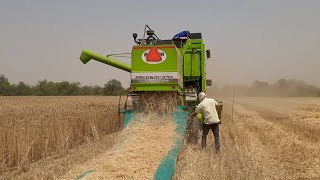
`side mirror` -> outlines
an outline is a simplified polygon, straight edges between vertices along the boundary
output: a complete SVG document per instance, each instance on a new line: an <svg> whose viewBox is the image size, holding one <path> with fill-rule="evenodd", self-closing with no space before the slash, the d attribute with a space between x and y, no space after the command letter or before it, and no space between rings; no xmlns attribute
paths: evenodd
<svg viewBox="0 0 320 180"><path fill-rule="evenodd" d="M135 43L137 44L141 44L142 43L138 40L137 39L137 35L138 37L137 33L133 33L133 38Z"/></svg>
<svg viewBox="0 0 320 180"><path fill-rule="evenodd" d="M137 37L137 33L133 33L133 38L136 39Z"/></svg>
<svg viewBox="0 0 320 180"><path fill-rule="evenodd" d="M210 49L207 49L206 52L206 56L208 60L211 56L211 54Z"/></svg>
<svg viewBox="0 0 320 180"><path fill-rule="evenodd" d="M206 86L212 86L212 80L206 80Z"/></svg>

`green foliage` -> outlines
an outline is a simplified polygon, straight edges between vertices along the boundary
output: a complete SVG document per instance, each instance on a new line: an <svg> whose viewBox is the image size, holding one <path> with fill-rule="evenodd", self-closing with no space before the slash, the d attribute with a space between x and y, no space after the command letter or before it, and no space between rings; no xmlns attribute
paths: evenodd
<svg viewBox="0 0 320 180"><path fill-rule="evenodd" d="M19 96L25 96L32 95L32 91L31 87L23 82L20 82L15 86L14 91L14 95Z"/></svg>
<svg viewBox="0 0 320 180"><path fill-rule="evenodd" d="M51 81L49 82L46 80L39 80L37 84L35 90L35 95L40 96L51 96L58 95L58 94L57 90L56 85L55 83Z"/></svg>
<svg viewBox="0 0 320 180"><path fill-rule="evenodd" d="M103 87L99 86L83 86L78 82L67 82L69 81L56 82L44 80L40 80L35 86L28 85L23 82L19 82L18 84L10 84L8 78L4 75L0 75L0 95L9 96L28 96L32 95L39 96L66 96L89 95L119 95L124 89L122 86L121 82L115 79L109 81Z"/></svg>
<svg viewBox="0 0 320 180"><path fill-rule="evenodd" d="M68 81L64 81L56 83L58 95L64 96L79 95L80 93L80 83L78 82L69 83Z"/></svg>
<svg viewBox="0 0 320 180"><path fill-rule="evenodd" d="M93 95L93 87L91 86L82 86L84 87L80 87L79 90L79 95Z"/></svg>
<svg viewBox="0 0 320 180"><path fill-rule="evenodd" d="M104 85L103 91L104 95L110 95L112 96L116 95L120 95L120 93L125 89L122 86L121 82L115 79L111 79L113 80L108 81L108 83Z"/></svg>
<svg viewBox="0 0 320 180"><path fill-rule="evenodd" d="M9 82L7 77L3 75L0 75L0 95L5 95L7 96L12 94L11 89L12 91L11 86Z"/></svg>
<svg viewBox="0 0 320 180"><path fill-rule="evenodd" d="M99 86L97 86L97 85L93 87L93 95L103 95L103 88Z"/></svg>

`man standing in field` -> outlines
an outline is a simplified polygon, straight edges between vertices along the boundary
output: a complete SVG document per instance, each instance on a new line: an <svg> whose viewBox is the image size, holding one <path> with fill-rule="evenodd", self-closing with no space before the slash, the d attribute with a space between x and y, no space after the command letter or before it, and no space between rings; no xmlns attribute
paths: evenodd
<svg viewBox="0 0 320 180"><path fill-rule="evenodd" d="M205 93L201 91L198 95L198 98L200 102L196 108L194 113L191 114L190 117L193 121L193 118L199 113L201 113L203 117L203 121L202 130L203 128L202 140L201 144L202 148L206 148L206 144L207 136L210 130L212 130L214 136L216 153L219 153L220 151L219 132L219 128L220 120L217 112L216 105L218 105L217 101L211 98L207 98Z"/></svg>

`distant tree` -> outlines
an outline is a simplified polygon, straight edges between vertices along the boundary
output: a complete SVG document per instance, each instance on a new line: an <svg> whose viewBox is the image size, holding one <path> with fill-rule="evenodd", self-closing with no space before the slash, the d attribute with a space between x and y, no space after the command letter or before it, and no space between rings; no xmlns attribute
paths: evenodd
<svg viewBox="0 0 320 180"><path fill-rule="evenodd" d="M68 95L68 91L70 84L68 81L63 81L61 82L57 82L56 85L57 90L57 94L61 96L65 96Z"/></svg>
<svg viewBox="0 0 320 180"><path fill-rule="evenodd" d="M277 86L281 89L287 89L289 87L289 83L287 79L279 79L276 83Z"/></svg>
<svg viewBox="0 0 320 180"><path fill-rule="evenodd" d="M25 96L29 95L42 96L66 96L89 95L119 95L124 89L120 81L113 79L107 82L103 87L99 86L81 86L80 82L71 82L65 81L59 82L47 81L46 79L37 81L39 82L34 86L30 86L21 81L17 84L10 84L7 77L4 75L0 75L0 95L11 96Z"/></svg>
<svg viewBox="0 0 320 180"><path fill-rule="evenodd" d="M103 95L104 89L101 87L96 85L96 86L93 87L93 95Z"/></svg>
<svg viewBox="0 0 320 180"><path fill-rule="evenodd" d="M93 94L94 90L93 92L93 87L91 86L84 86L80 87L79 91L79 95L95 95Z"/></svg>
<svg viewBox="0 0 320 180"><path fill-rule="evenodd" d="M0 75L0 95L6 95L4 96L12 95L10 82L9 82L7 77L4 75Z"/></svg>
<svg viewBox="0 0 320 180"><path fill-rule="evenodd" d="M111 95L111 96L115 95L119 95L124 89L122 86L121 82L115 79L113 79L109 81L108 80L107 84L104 85L104 89L103 90L104 95Z"/></svg>
<svg viewBox="0 0 320 180"><path fill-rule="evenodd" d="M39 80L35 88L35 95L40 96L53 96L58 95L58 91L55 83L51 81L48 82L47 80Z"/></svg>
<svg viewBox="0 0 320 180"><path fill-rule="evenodd" d="M46 92L46 90L47 80L39 80L35 88L35 95L40 96L45 96Z"/></svg>
<svg viewBox="0 0 320 180"><path fill-rule="evenodd" d="M80 82L74 82L70 83L70 84L67 90L67 95L71 96L75 96L79 95L80 91Z"/></svg>
<svg viewBox="0 0 320 180"><path fill-rule="evenodd" d="M32 95L32 91L31 87L23 82L19 82L18 84L14 86L14 95L17 96L25 96Z"/></svg>
<svg viewBox="0 0 320 180"><path fill-rule="evenodd" d="M46 92L45 96L55 96L59 95L59 93L57 87L57 83L53 82L54 81L49 81L46 85Z"/></svg>
<svg viewBox="0 0 320 180"><path fill-rule="evenodd" d="M269 87L269 83L268 82L255 80L253 83L253 87L258 88L265 88Z"/></svg>

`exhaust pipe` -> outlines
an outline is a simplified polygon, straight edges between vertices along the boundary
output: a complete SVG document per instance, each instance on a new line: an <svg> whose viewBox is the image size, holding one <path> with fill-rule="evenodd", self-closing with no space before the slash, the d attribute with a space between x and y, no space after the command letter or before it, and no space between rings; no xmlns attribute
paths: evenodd
<svg viewBox="0 0 320 180"><path fill-rule="evenodd" d="M121 69L128 72L131 72L131 66L127 64L111 58L109 57L104 56L88 50L83 50L80 57L80 60L85 64L91 60L92 59L93 59L102 63L115 67L119 69Z"/></svg>

